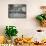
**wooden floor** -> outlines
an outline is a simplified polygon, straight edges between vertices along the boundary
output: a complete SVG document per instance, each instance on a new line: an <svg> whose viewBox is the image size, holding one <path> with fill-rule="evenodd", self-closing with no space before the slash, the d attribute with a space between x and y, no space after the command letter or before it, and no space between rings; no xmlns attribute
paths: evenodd
<svg viewBox="0 0 46 46"><path fill-rule="evenodd" d="M46 44L42 45L44 44L41 45L37 45L31 44L25 44L21 45L14 45L17 46L46 46Z"/></svg>

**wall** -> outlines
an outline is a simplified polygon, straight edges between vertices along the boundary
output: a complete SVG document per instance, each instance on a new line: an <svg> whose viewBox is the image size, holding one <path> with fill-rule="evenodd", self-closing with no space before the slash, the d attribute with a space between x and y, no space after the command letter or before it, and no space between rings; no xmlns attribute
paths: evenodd
<svg viewBox="0 0 46 46"><path fill-rule="evenodd" d="M17 27L18 31L19 31L18 36L21 36L23 34L25 36L30 36L34 33L36 33L36 29L42 29L46 30L46 29L39 26L35 18L36 15L41 13L40 6L45 5L46 5L46 0L0 0L0 33L1 35L4 34L4 29L6 25L15 25ZM8 16L8 4L26 4L27 6L27 18L23 19L9 19Z"/></svg>

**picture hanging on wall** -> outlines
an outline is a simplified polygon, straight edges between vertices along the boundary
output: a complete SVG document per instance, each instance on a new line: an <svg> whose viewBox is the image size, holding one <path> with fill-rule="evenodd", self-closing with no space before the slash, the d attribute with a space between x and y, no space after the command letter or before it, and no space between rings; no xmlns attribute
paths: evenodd
<svg viewBox="0 0 46 46"><path fill-rule="evenodd" d="M8 18L26 18L26 4L8 4Z"/></svg>

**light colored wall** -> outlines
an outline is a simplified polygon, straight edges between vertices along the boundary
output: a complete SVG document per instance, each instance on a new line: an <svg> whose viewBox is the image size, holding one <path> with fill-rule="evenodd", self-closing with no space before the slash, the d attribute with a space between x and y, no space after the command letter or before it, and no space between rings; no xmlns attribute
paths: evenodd
<svg viewBox="0 0 46 46"><path fill-rule="evenodd" d="M17 27L18 31L19 31L18 36L21 36L23 34L25 36L32 36L30 35L36 32L36 29L42 29L42 26L41 28L36 21L35 17L36 15L41 13L40 6L45 5L46 5L46 0L0 0L0 34L3 34L4 33L4 29L6 25L15 25ZM8 16L8 4L26 4L27 6L27 18L23 19L9 19ZM46 30L44 27L43 29Z"/></svg>

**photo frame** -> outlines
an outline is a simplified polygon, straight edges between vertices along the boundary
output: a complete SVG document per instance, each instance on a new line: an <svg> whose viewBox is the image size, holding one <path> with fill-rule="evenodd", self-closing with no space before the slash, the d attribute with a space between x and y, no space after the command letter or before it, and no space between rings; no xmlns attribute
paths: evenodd
<svg viewBox="0 0 46 46"><path fill-rule="evenodd" d="M26 18L26 4L8 4L8 18Z"/></svg>

